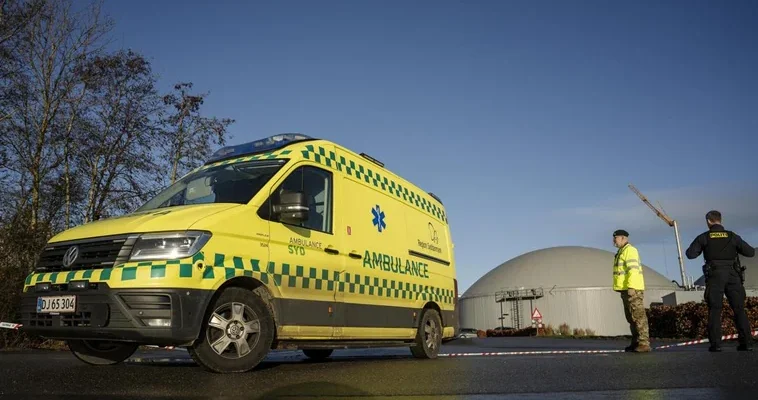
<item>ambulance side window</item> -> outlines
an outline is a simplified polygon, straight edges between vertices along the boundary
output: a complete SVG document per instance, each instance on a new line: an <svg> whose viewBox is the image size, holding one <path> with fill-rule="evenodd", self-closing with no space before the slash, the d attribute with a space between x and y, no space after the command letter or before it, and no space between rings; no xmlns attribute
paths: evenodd
<svg viewBox="0 0 758 400"><path fill-rule="evenodd" d="M259 214L262 218L273 221L278 222L276 216L271 215L271 206L277 201L279 194L285 191L304 193L308 201L309 212L308 217L300 226L307 229L328 233L332 233L332 173L319 168L304 166L296 169L276 188Z"/></svg>

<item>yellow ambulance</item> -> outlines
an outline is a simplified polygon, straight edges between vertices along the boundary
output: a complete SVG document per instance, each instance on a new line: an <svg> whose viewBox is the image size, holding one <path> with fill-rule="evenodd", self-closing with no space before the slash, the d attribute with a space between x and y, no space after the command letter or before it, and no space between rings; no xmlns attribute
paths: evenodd
<svg viewBox="0 0 758 400"><path fill-rule="evenodd" d="M43 337L65 340L76 358L93 365L116 364L128 359L140 345L185 346L195 361L209 370L220 373L248 371L260 363L271 349L302 349L306 356L319 360L330 356L335 348L407 346L417 358L436 358L443 340L453 338L457 324L455 310L458 294L453 247L445 209L438 198L387 170L382 163L364 153L358 154L332 142L298 134L283 134L218 150L201 166L174 183L133 213L78 226L56 235L44 248L34 272L26 278L21 309L23 330Z"/></svg>

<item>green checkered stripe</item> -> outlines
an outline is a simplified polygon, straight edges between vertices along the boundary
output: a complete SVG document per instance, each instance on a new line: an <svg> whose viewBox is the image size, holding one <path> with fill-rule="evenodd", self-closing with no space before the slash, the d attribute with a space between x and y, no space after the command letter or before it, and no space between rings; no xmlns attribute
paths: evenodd
<svg viewBox="0 0 758 400"><path fill-rule="evenodd" d="M238 276L248 276L258 278L265 284L272 284L277 287L281 287L320 290L331 292L338 291L344 293L350 293L389 298L415 300L434 301L446 304L453 304L454 290L439 288L433 286L349 273L341 274L337 271L291 264L270 262L263 269L260 260L254 259L244 260L240 257L227 257L222 254L214 254L213 268L206 268L203 273L203 279L215 279L220 276L229 279Z"/></svg>
<svg viewBox="0 0 758 400"><path fill-rule="evenodd" d="M203 253L199 253L190 260L181 260L151 261L125 264L109 268L86 270L67 271L46 273L33 273L27 276L25 282L25 286L31 285L42 282L49 282L61 284L80 279L107 282L115 280L122 281L136 280L138 276L138 270L145 269L149 269L149 279L158 279L167 277L167 267L171 267L178 266L178 276L181 278L192 278L195 273L201 273L192 266L196 261L203 260ZM114 274L115 271L119 272Z"/></svg>
<svg viewBox="0 0 758 400"><path fill-rule="evenodd" d="M444 210L431 200L425 196L407 188L388 177L384 176L359 162L348 160L343 156L338 157L334 151L328 150L320 146L306 145L302 151L303 157L306 159L311 160L370 184L383 191L402 199L409 204L427 212L437 218L441 221L447 223L447 219Z"/></svg>
<svg viewBox="0 0 758 400"><path fill-rule="evenodd" d="M357 274L345 273L344 281L340 281L339 292L365 294L371 296L375 296L402 299L433 301L446 304L453 304L453 290L436 287L429 285L425 285L383 278L373 277Z"/></svg>
<svg viewBox="0 0 758 400"><path fill-rule="evenodd" d="M432 286L364 275L346 273L341 276L339 272L311 267L296 266L292 267L288 264L275 265L270 263L270 268L275 268L274 281L277 286L284 286L290 288L299 288L332 291L388 298L414 300L434 301L447 304L453 304L453 290L438 288Z"/></svg>
<svg viewBox="0 0 758 400"><path fill-rule="evenodd" d="M167 278L167 267L172 266L171 271L178 271L178 278L199 278L203 280L229 279L240 276L245 276L259 279L263 284L281 287L320 290L398 299L433 301L446 304L454 304L454 290L398 280L346 273L342 274L333 270L282 263L270 262L264 267L258 259L245 259L236 256L230 257L217 253L207 259L201 251L190 260L173 260L157 262L142 262L97 270L69 271L38 274L30 274L25 281L26 286L41 282L66 283L72 280L79 279L108 282L115 278L121 281L136 280L138 269L150 269L149 279ZM193 264L199 261L208 262L202 269L195 268ZM120 271L114 275L114 270Z"/></svg>
<svg viewBox="0 0 758 400"><path fill-rule="evenodd" d="M267 152L248 156L230 159L207 165L200 168L199 170L203 170L210 167L220 166L232 164L257 160L269 160L281 158L286 156L292 153L292 150L287 149L281 150Z"/></svg>

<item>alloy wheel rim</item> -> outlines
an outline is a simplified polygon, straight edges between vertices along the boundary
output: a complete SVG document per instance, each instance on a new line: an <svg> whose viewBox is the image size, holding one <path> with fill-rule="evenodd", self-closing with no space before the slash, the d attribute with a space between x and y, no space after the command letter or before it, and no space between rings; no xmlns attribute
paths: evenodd
<svg viewBox="0 0 758 400"><path fill-rule="evenodd" d="M242 303L234 302L221 305L210 315L206 339L213 352L220 356L229 359L240 359L249 354L258 343L261 329L258 316L250 307Z"/></svg>
<svg viewBox="0 0 758 400"><path fill-rule="evenodd" d="M425 342L428 349L432 350L436 349L437 345L438 328L436 322L430 318L426 323L424 328L425 334Z"/></svg>

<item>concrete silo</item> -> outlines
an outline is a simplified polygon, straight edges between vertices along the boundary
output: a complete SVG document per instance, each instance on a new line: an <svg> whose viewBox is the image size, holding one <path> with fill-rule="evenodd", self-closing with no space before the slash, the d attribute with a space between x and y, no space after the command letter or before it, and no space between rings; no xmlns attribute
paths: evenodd
<svg viewBox="0 0 758 400"><path fill-rule="evenodd" d="M571 246L548 248L527 253L501 264L483 276L462 295L459 302L461 328L492 329L501 326L500 316L507 313L502 322L505 327L524 328L532 325L531 313L536 307L543 316L543 324L550 324L557 329L560 324L565 323L571 328L591 329L598 335L611 336L631 334L626 321L620 294L612 290L612 270L614 252L592 248ZM641 254L645 284L645 304L647 308L652 303L662 303L662 297L682 289L676 284L657 272L644 265L644 254Z"/></svg>

